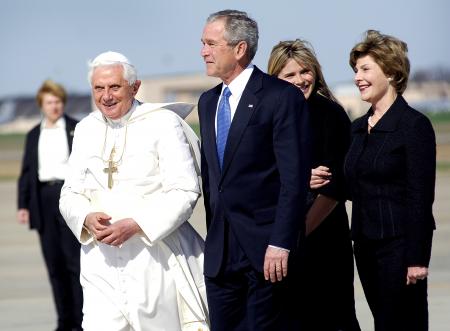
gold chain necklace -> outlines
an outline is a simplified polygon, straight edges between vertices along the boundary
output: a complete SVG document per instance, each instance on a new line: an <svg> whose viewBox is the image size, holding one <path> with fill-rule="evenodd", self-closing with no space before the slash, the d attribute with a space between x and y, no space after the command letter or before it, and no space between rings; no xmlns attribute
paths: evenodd
<svg viewBox="0 0 450 331"><path fill-rule="evenodd" d="M108 166L102 170L103 172L108 174L108 188L112 190L113 184L113 173L118 172L118 166L121 164L125 149L126 147L127 139L128 119L125 126L125 133L124 142L120 158L116 161L114 161L115 149L115 143L111 150L109 158L105 160L103 157L105 152L108 129L108 124L109 123L105 122L105 136L101 156L102 161Z"/></svg>

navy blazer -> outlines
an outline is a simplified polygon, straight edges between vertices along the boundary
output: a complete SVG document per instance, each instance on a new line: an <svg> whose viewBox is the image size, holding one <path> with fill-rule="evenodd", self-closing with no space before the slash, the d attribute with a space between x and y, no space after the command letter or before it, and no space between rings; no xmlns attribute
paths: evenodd
<svg viewBox="0 0 450 331"><path fill-rule="evenodd" d="M29 131L26 137L25 144L25 150L23 156L21 171L18 183L18 209L24 208L29 210L30 217L29 228L40 230L43 225L39 195L38 162L38 143L41 130L40 128L41 124L40 123ZM72 149L72 144L75 126L78 122L74 119L64 114L69 151L69 155Z"/></svg>
<svg viewBox="0 0 450 331"><path fill-rule="evenodd" d="M207 227L207 234L205 246L205 275L213 277L218 274L223 261L224 249L225 219L229 223L232 230L254 269L262 272L265 252L269 244L292 250L295 249L299 233L304 224L304 206L310 177L308 113L306 103L302 93L294 85L265 74L255 67L242 95L231 125L224 154L223 171L220 170L216 147L215 116L218 102L221 92L222 84L202 94L198 106L201 129L202 147L202 175Z"/></svg>
<svg viewBox="0 0 450 331"><path fill-rule="evenodd" d="M368 124L367 119L373 113L372 109L352 124L352 142L346 158L344 167L352 201L352 235L355 240L362 238L380 239L404 236L406 240L408 265L417 265L428 266L431 252L431 240L435 223L432 212L434 197L436 165L436 144L434 131L428 118L408 105L400 94L390 108L371 130L369 135L367 131Z"/></svg>

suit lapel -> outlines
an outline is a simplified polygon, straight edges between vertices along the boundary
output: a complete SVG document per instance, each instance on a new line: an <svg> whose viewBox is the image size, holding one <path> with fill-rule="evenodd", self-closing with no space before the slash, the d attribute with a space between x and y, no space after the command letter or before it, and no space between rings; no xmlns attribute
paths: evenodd
<svg viewBox="0 0 450 331"><path fill-rule="evenodd" d="M244 132L254 112L258 105L258 99L255 94L258 90L262 88L262 72L255 66L252 74L244 90L233 118L230 128L225 149L222 171L222 177L224 176L231 162Z"/></svg>
<svg viewBox="0 0 450 331"><path fill-rule="evenodd" d="M74 130L75 128L70 120L66 115L64 115L65 121L65 127L68 145L69 150L69 154L70 154L72 149L72 145L74 134Z"/></svg>
<svg viewBox="0 0 450 331"><path fill-rule="evenodd" d="M392 132L396 130L403 114L402 110L407 104L405 100L400 96L398 96L394 103L386 113L372 129L370 135L376 137L380 142L380 139L385 139L387 133ZM368 112L360 119L358 123L353 129L353 139L351 147L352 152L350 161L353 168L359 159L364 149L365 140L368 136L367 129L367 125L368 117L374 113L371 107ZM378 148L382 148L382 144L378 142Z"/></svg>
<svg viewBox="0 0 450 331"><path fill-rule="evenodd" d="M356 123L354 123L354 127L352 127L352 141L347 158L346 163L348 163L350 168L354 168L361 155L364 148L364 144L367 134L367 119L371 113L371 109Z"/></svg>
<svg viewBox="0 0 450 331"><path fill-rule="evenodd" d="M403 111L407 106L406 102L402 96L398 95L396 99L389 109L382 117L378 122L376 126L371 130L376 131L392 132L396 130L403 115Z"/></svg>
<svg viewBox="0 0 450 331"><path fill-rule="evenodd" d="M38 149L40 133L41 130L39 126L32 136L30 134L30 137L32 140L31 158L34 170L37 174L38 170Z"/></svg>

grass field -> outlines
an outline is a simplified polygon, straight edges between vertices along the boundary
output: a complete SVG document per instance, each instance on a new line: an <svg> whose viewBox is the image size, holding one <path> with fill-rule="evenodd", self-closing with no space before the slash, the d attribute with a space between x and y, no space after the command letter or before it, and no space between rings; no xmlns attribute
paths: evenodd
<svg viewBox="0 0 450 331"><path fill-rule="evenodd" d="M20 167L23 148L24 148L25 134L0 134L0 180L16 180L20 172ZM429 114L430 121L431 120L437 136L437 171L450 171L450 112L443 113ZM199 124L191 124L193 130L199 135Z"/></svg>

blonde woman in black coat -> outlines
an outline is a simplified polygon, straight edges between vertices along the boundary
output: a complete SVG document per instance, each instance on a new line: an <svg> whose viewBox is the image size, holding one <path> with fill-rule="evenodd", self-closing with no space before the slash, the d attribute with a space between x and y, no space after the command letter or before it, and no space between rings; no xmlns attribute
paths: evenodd
<svg viewBox="0 0 450 331"><path fill-rule="evenodd" d="M350 143L350 120L342 107L333 96L326 83L319 63L312 47L308 42L299 39L280 42L274 47L269 58L268 73L293 84L302 91L307 102L313 141L311 145L312 175L309 194L310 206L306 216L305 260L301 264L302 279L298 279L301 291L300 296L301 307L298 311L301 316L302 330L311 331L323 330L328 331L355 331L360 330L356 317L353 286L354 268L348 218L345 207L345 192L343 170L343 162Z"/></svg>

